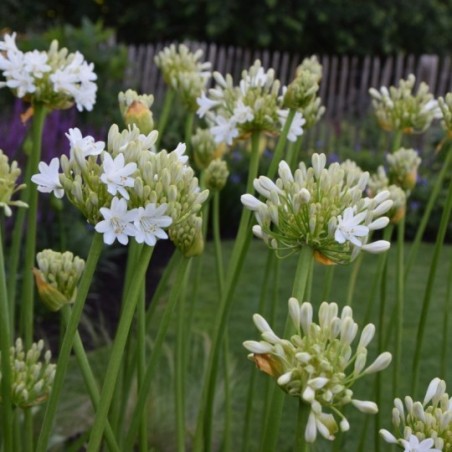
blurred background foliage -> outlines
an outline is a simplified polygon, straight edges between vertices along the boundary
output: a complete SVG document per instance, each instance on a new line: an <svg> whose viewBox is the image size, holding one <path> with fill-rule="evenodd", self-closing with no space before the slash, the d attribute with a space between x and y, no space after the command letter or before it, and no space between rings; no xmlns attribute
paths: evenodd
<svg viewBox="0 0 452 452"><path fill-rule="evenodd" d="M118 0L48 0L38 2L34 0L3 0L0 4L0 28L11 27L22 32L34 30L40 32L52 26L72 25L79 26L85 16L95 23L99 21L116 31L118 41L126 43L142 43L166 40L180 40L187 39L256 48L262 47L308 54L384 54L402 52L417 54L426 53L446 54L452 47L452 0L282 0L199 0L161 0L125 2Z"/></svg>

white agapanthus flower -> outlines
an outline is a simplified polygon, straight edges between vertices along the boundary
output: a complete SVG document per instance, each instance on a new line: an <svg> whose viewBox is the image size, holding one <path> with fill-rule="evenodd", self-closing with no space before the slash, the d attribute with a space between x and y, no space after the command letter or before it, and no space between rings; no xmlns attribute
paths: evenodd
<svg viewBox="0 0 452 452"><path fill-rule="evenodd" d="M141 207L137 208L137 215L134 221L135 230L135 240L139 243L145 243L149 246L155 246L157 239L167 239L169 235L162 229L170 226L172 222L172 218L163 214L167 211L167 204L162 204L159 206L153 203L149 203L145 208Z"/></svg>
<svg viewBox="0 0 452 452"><path fill-rule="evenodd" d="M306 122L301 113L297 111L294 116L287 135L287 139L292 142L295 142L299 136L303 135L303 126ZM278 111L282 129L284 126L287 119L289 111L288 109L282 109Z"/></svg>
<svg viewBox="0 0 452 452"><path fill-rule="evenodd" d="M396 444L403 447L405 451L423 452L428 451L452 451L452 399L446 392L446 385L445 381L435 377L429 384L423 401L415 401L409 396L404 397L404 403L398 397L394 401L394 407L392 411L392 422L397 433L398 438L392 433L385 429L381 429L379 433L388 444Z"/></svg>
<svg viewBox="0 0 452 452"><path fill-rule="evenodd" d="M242 195L241 200L246 207L254 212L257 222L253 229L254 234L263 240L269 247L279 251L296 251L307 245L314 251L314 255L319 262L326 264L348 263L355 259L361 250L374 253L383 252L389 248L389 242L382 240L376 242L368 243L370 231L384 228L390 220L383 216L392 206L388 191L381 192L373 198L365 197L364 193L369 177L367 172L358 173L350 164L333 163L327 168L325 154L312 154L312 166L308 168L302 161L296 171L292 172L287 162L281 161L279 165L279 178L274 182L264 175L254 180L254 189L261 195L265 202L250 194Z"/></svg>
<svg viewBox="0 0 452 452"><path fill-rule="evenodd" d="M314 310L312 304L307 302L300 304L298 300L292 297L289 301L289 316L296 331L288 339L279 337L264 318L258 314L254 314L253 320L262 337L260 341L249 340L242 343L249 352L248 358L255 362L259 369L272 377L280 388L290 395L297 398L309 408L310 412L305 431L305 440L310 443L315 441L318 433L329 440L334 440L336 432L349 430L350 426L343 412L344 405L351 404L362 413L373 414L378 413L378 406L375 402L356 399L352 387L357 380L367 375L384 370L389 366L392 358L390 352L382 352L370 365L366 365L368 353L367 347L375 335L375 326L369 323L363 328L356 347L351 346L357 337L358 325L354 320L352 309L346 305L340 313L338 304L324 302L320 305L317 324L314 320Z"/></svg>
<svg viewBox="0 0 452 452"><path fill-rule="evenodd" d="M75 148L79 149L82 153L83 157L93 156L100 155L105 148L105 143L102 141L95 141L93 137L89 135L83 138L81 131L77 128L70 128L67 134L65 134L69 141L72 155L73 151Z"/></svg>
<svg viewBox="0 0 452 452"><path fill-rule="evenodd" d="M215 121L216 125L212 126L210 129L216 143L220 143L224 142L228 145L231 145L234 139L238 137L239 133L236 123L232 118L228 119L220 115L215 116Z"/></svg>
<svg viewBox="0 0 452 452"><path fill-rule="evenodd" d="M59 159L55 157L51 161L49 165L44 162L40 162L38 166L40 173L36 174L31 177L31 181L37 185L38 185L37 190L43 193L52 193L58 198L62 198L64 195L64 190L59 177Z"/></svg>
<svg viewBox="0 0 452 452"><path fill-rule="evenodd" d="M52 109L66 108L75 103L79 111L92 109L96 99L97 86L94 82L98 78L94 72L94 65L86 62L80 52L70 53L65 49L58 49L58 41L53 41L48 51L40 51L36 50L24 52L18 49L15 42L16 34L10 35L6 34L0 42L0 70L6 80L0 82L0 87L8 87L14 91L17 97L41 103Z"/></svg>
<svg viewBox="0 0 452 452"><path fill-rule="evenodd" d="M137 209L128 210L126 199L114 197L111 204L111 208L104 207L99 210L104 219L95 225L95 230L99 233L103 234L105 244L112 245L116 239L123 245L127 245L129 238L134 236L136 232L133 222L136 220L138 212Z"/></svg>
<svg viewBox="0 0 452 452"><path fill-rule="evenodd" d="M124 199L129 199L129 195L125 187L134 187L134 179L130 176L137 170L137 164L133 162L125 164L124 154L119 154L113 159L111 155L107 152L104 152L103 157L103 169L104 171L100 178L102 182L106 184L108 188L107 189L110 194L115 195L118 191Z"/></svg>

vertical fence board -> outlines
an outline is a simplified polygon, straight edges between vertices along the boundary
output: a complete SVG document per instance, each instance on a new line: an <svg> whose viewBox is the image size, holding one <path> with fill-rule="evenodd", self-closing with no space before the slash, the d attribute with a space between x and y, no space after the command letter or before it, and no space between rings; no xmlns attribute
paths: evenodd
<svg viewBox="0 0 452 452"><path fill-rule="evenodd" d="M448 83L450 75L451 70L450 65L450 57L446 56L443 61L443 62L439 75L438 83L436 93L434 93L438 96L443 96L447 93Z"/></svg>
<svg viewBox="0 0 452 452"><path fill-rule="evenodd" d="M404 55L402 54L398 54L396 58L395 69L392 81L392 85L398 84L401 78L404 77L403 69L404 65Z"/></svg>
<svg viewBox="0 0 452 452"><path fill-rule="evenodd" d="M382 70L380 84L379 82L379 86L384 86L388 87L390 85L391 75L392 71L393 73L393 59L390 55L386 60Z"/></svg>
<svg viewBox="0 0 452 452"><path fill-rule="evenodd" d="M287 85L291 82L291 78L289 74L289 63L290 57L288 52L283 52L279 69L279 76L280 80L283 85Z"/></svg>
<svg viewBox="0 0 452 452"><path fill-rule="evenodd" d="M347 56L343 56L340 61L339 76L339 88L335 110L334 115L336 117L340 117L345 105L346 90L347 86L347 82L349 79L349 60Z"/></svg>
<svg viewBox="0 0 452 452"><path fill-rule="evenodd" d="M371 69L371 57L367 55L364 59L361 72L361 77L359 93L359 100L358 111L360 115L364 112L369 102L368 98L369 96L368 92L369 86L369 78Z"/></svg>

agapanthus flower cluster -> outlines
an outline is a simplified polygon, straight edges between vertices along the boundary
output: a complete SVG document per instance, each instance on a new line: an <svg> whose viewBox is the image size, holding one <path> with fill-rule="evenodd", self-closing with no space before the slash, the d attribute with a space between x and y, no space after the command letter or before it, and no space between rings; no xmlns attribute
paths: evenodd
<svg viewBox="0 0 452 452"><path fill-rule="evenodd" d="M400 80L398 87L392 86L389 88L382 86L379 91L374 88L370 88L369 92L372 98L372 102L378 122L381 128L388 131L399 131L406 134L421 133L428 129L434 119L439 117L440 113L437 102L429 91L429 86L422 81L419 85L416 93L413 92L416 80L414 75L410 74L406 80Z"/></svg>
<svg viewBox="0 0 452 452"><path fill-rule="evenodd" d="M294 80L288 85L287 89L283 89L283 106L287 108L295 109L304 119L305 128L310 128L317 122L324 113L325 109L321 104L321 99L317 96L319 89L319 85L322 75L322 67L315 56L309 58L305 58L297 68Z"/></svg>
<svg viewBox="0 0 452 452"><path fill-rule="evenodd" d="M388 154L386 158L388 163L389 177L390 181L403 189L408 195L415 186L417 181L417 173L421 160L417 152L413 149L401 148L392 154Z"/></svg>
<svg viewBox="0 0 452 452"><path fill-rule="evenodd" d="M310 412L305 431L305 440L313 443L319 433L328 440L333 440L336 432L350 430L349 422L341 411L344 406L350 403L364 413L378 413L378 407L374 402L355 399L352 389L353 384L363 376L383 370L390 364L392 357L389 352L381 353L370 365L366 367L368 345L374 337L376 327L372 324L367 324L362 331L359 341L355 349L351 346L358 333L358 326L353 317L352 309L346 305L339 314L338 304L324 302L320 305L317 324L313 320L313 306L307 302L300 304L298 300L292 297L289 301L289 314L296 332L288 339L278 337L263 317L258 314L253 315L253 320L261 335L261 341L246 341L242 344L250 353L249 358L254 361L259 369L273 377L281 389L310 406Z"/></svg>
<svg viewBox="0 0 452 452"><path fill-rule="evenodd" d="M44 342L41 340L33 344L29 350L24 350L22 339L18 338L15 343L10 349L11 377L12 384L11 391L12 401L13 405L23 408L27 408L38 405L46 401L52 387L56 369L56 365L51 363L51 353L48 349L41 360L41 355L44 349ZM0 354L0 360L2 359Z"/></svg>
<svg viewBox="0 0 452 452"><path fill-rule="evenodd" d="M205 171L205 183L207 188L211 191L221 191L226 184L229 174L228 166L226 161L220 159L216 159L211 161L209 165Z"/></svg>
<svg viewBox="0 0 452 452"><path fill-rule="evenodd" d="M0 149L0 208L2 208L6 216L12 216L12 211L10 206L27 207L25 202L18 200L12 200L13 195L20 190L24 189L26 184L17 184L17 180L22 172L15 161L9 163L8 157Z"/></svg>
<svg viewBox="0 0 452 452"><path fill-rule="evenodd" d="M66 304L74 303L77 292L77 287L85 266L85 261L72 253L68 251L64 252L57 252L50 249L46 249L36 254L37 267L33 271L39 295L44 304L52 311L57 311Z"/></svg>
<svg viewBox="0 0 452 452"><path fill-rule="evenodd" d="M154 127L153 115L151 109L151 107L154 101L154 96L145 94L139 95L135 90L128 89L127 91L118 93L118 99L120 111L126 126L136 125L142 134L146 135L152 131Z"/></svg>
<svg viewBox="0 0 452 452"><path fill-rule="evenodd" d="M197 224L193 219L199 217L201 206L208 196L208 191L200 191L197 180L192 169L187 164L188 158L185 154L185 145L181 143L173 152L154 152L158 131L153 131L147 135L141 134L139 129L135 126L120 132L118 126L114 125L109 130L107 148L103 142L95 142L92 137L82 137L79 129L71 129L67 135L71 144L70 157L63 155L59 161L55 157L48 166L42 162L39 166L40 174L33 176L32 181L38 184L38 190L44 192L53 192L58 196L66 194L71 203L79 209L98 232L103 234L105 243L110 244L117 240L122 244L127 244L130 237L134 237L136 242L154 246L157 240L169 237L164 230L169 228L170 235L175 242L180 229L187 220ZM61 162L62 174L58 171Z"/></svg>
<svg viewBox="0 0 452 452"><path fill-rule="evenodd" d="M214 88L209 89L207 94L203 93L197 100L199 107L197 112L200 117L206 117L216 143L225 143L230 146L235 139L248 137L252 132L257 131L272 133L278 133L282 130L281 124L287 115L287 110L282 112L280 97L280 82L275 77L275 73L273 69L264 70L260 61L256 60L250 68L242 72L241 80L236 86L230 73L224 77L218 72L214 72L213 76L216 83ZM294 139L302 133L301 126L303 122L299 116L290 135Z"/></svg>
<svg viewBox="0 0 452 452"><path fill-rule="evenodd" d="M326 155L315 153L312 157L312 167L307 168L303 161L293 174L285 160L279 163L279 178L274 182L267 177L261 176L254 181L254 188L264 199L264 203L251 194L246 194L241 197L242 203L254 213L258 224L253 227L254 234L275 250L297 251L306 246L312 248L317 259L324 264L348 263L355 259L361 250L375 253L385 251L390 247L389 242L381 240L368 244L369 235L371 231L383 228L389 223L389 219L383 215L393 206L387 191L382 192L372 199L363 195L370 175L366 172L358 171L347 163L343 165L335 162L326 168Z"/></svg>
<svg viewBox="0 0 452 452"><path fill-rule="evenodd" d="M452 93L447 93L445 98L441 97L438 98L438 105L440 109L442 117L441 121L441 125L447 133L449 138L452 138Z"/></svg>
<svg viewBox="0 0 452 452"><path fill-rule="evenodd" d="M446 392L446 385L445 381L435 377L430 383L428 387L423 401L414 401L410 396L406 396L403 403L401 399L397 398L394 401L394 407L392 411L392 422L396 432L395 435L384 429L380 430L381 435L385 441L391 444L397 444L405 448L405 450L423 450L446 451L452 450L452 399ZM422 449L414 449L407 447L413 444L418 445L422 444L426 447Z"/></svg>
<svg viewBox="0 0 452 452"><path fill-rule="evenodd" d="M172 44L164 49L156 55L154 60L156 65L162 72L164 80L172 89L176 91L185 105L191 110L196 110L197 106L196 100L204 89L211 75L211 63L198 61L203 57L203 51L200 49L195 52L191 52L189 48L183 44L176 45Z"/></svg>
<svg viewBox="0 0 452 452"><path fill-rule="evenodd" d="M3 41L0 41L0 70L6 80L0 83L0 87L9 87L17 96L33 103L41 103L52 109L68 108L75 103L79 111L92 109L96 99L97 86L95 82L97 77L94 71L94 65L87 63L80 52L71 53L65 48L59 49L57 40L52 42L48 51L33 51L23 52L19 50L15 42L16 34L6 34Z"/></svg>
<svg viewBox="0 0 452 452"><path fill-rule="evenodd" d="M214 138L209 129L197 128L196 132L192 135L191 140L192 150L194 162L198 169L205 170L213 160L220 159L225 153L227 149L224 143L217 144L214 139Z"/></svg>

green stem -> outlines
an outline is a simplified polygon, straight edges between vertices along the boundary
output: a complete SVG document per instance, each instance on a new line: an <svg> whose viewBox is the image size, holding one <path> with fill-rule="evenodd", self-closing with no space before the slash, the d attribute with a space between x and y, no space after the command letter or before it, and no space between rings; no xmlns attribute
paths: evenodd
<svg viewBox="0 0 452 452"><path fill-rule="evenodd" d="M188 265L183 279L181 291L178 302L177 325L176 338L176 363L175 368L176 372L175 385L175 405L176 421L177 443L177 448L178 452L185 452L185 400L186 364L185 353L186 349L185 345L186 335L188 331L186 327L185 310L185 305L187 282L188 277L190 274L191 258Z"/></svg>
<svg viewBox="0 0 452 452"><path fill-rule="evenodd" d="M225 406L225 411L223 439L223 446L222 448L223 452L229 452L231 449L231 428L232 410L232 406L230 386L230 380L229 378L230 374L229 351L229 338L227 332L223 341L224 347L223 353L224 377L224 384Z"/></svg>
<svg viewBox="0 0 452 452"><path fill-rule="evenodd" d="M27 350L31 346L33 339L34 284L32 269L34 264L36 249L37 216L38 202L38 194L37 187L29 181L27 181L30 185L28 203L27 233L25 243L24 270L23 289L21 309L22 319L22 333L24 340L24 345ZM34 117L32 127L32 134L33 146L29 161L31 174L38 173L38 165L41 156L42 136L47 110L43 105L38 104L34 106Z"/></svg>
<svg viewBox="0 0 452 452"><path fill-rule="evenodd" d="M351 307L352 306L355 289L357 280L361 266L364 255L362 252L357 258L353 264L348 286L347 291L346 303L345 304Z"/></svg>
<svg viewBox="0 0 452 452"><path fill-rule="evenodd" d="M11 338L11 327L10 323L5 270L4 264L3 241L3 237L0 236L0 342L1 362L0 366L1 374L1 420L3 428L3 447L4 451L12 451L13 447L12 422L13 422L12 399L11 388L12 390L12 373L10 356Z"/></svg>
<svg viewBox="0 0 452 452"><path fill-rule="evenodd" d="M269 416L266 420L264 431L261 444L261 450L277 450L277 440L282 416L283 406L285 399L285 395L283 391L275 390L273 394ZM312 274L311 269L313 258L312 248L304 246L301 250L294 279L292 294L300 303L303 301L307 288L309 285L308 276ZM290 336L293 326L289 316L287 316L284 337Z"/></svg>
<svg viewBox="0 0 452 452"><path fill-rule="evenodd" d="M193 127L194 119L195 114L191 112L187 114L185 123L184 132L184 136L186 147L186 154L190 156L191 148L191 140Z"/></svg>
<svg viewBox="0 0 452 452"><path fill-rule="evenodd" d="M335 267L336 266L332 265L326 268L326 273L324 281L324 286L322 296L322 300L328 300L331 292L332 284L334 277Z"/></svg>
<svg viewBox="0 0 452 452"><path fill-rule="evenodd" d="M446 175L450 174L450 170L452 165L452 149L449 142L443 151L446 152L446 156L444 164L443 164L439 173L434 179L434 185L426 207L412 244L405 268L405 280L410 273L411 268L416 258L419 248L421 242L432 211L439 194Z"/></svg>
<svg viewBox="0 0 452 452"><path fill-rule="evenodd" d="M215 326L213 330L212 347L208 359L206 376L208 381L203 387L201 399L200 409L198 414L194 448L195 451L206 451L210 450L211 444L211 438L212 414L215 389L215 385L218 368L218 362L227 319L232 302L234 290L236 286L243 265L244 259L250 240L250 230L249 226L252 212L247 209L243 209L236 238L229 263L228 268L224 294L221 298L218 308ZM259 163L259 132L252 133L252 147L250 164L246 189L249 194L253 189L253 181L257 175Z"/></svg>
<svg viewBox="0 0 452 452"><path fill-rule="evenodd" d="M138 392L143 385L146 363L146 326L145 322L146 318L145 293L145 281L143 281L142 288L139 298L137 310L137 322L138 326L137 345L137 376ZM148 414L146 410L144 410L141 416L140 432L139 436L140 452L146 452L148 449Z"/></svg>
<svg viewBox="0 0 452 452"><path fill-rule="evenodd" d="M23 435L24 439L22 447L24 452L33 452L33 414L31 408L23 408L24 422L24 430Z"/></svg>
<svg viewBox="0 0 452 452"><path fill-rule="evenodd" d="M270 178L274 177L277 171L279 163L283 158L283 154L285 145L287 140L287 135L290 129L293 119L295 115L296 111L295 109L290 109L285 123L281 134L278 141L275 149L273 158L269 168L267 176Z"/></svg>
<svg viewBox="0 0 452 452"><path fill-rule="evenodd" d="M429 272L426 289L424 296L416 341L415 352L413 362L413 388L412 393L414 398L417 387L421 355L426 323L431 301L434 282L438 264L444 240L447 230L452 208L452 184L450 184L446 201L442 215L435 245L433 257Z"/></svg>
<svg viewBox="0 0 452 452"><path fill-rule="evenodd" d="M99 389L88 359L81 339L77 330L74 337L74 343L73 345L78 364L86 387L88 391L94 409L96 410L99 402ZM111 451L117 452L121 451L118 446L110 424L108 422L106 430L106 438L108 446ZM72 315L70 306L66 305L61 309L62 319L66 328L68 327Z"/></svg>
<svg viewBox="0 0 452 452"><path fill-rule="evenodd" d="M165 94L162 111L158 123L157 128L159 133L156 145L159 147L161 143L162 136L168 122L169 117L172 107L175 96L175 91L170 88L169 87Z"/></svg>
<svg viewBox="0 0 452 452"><path fill-rule="evenodd" d="M445 301L444 309L443 332L443 338L448 338L447 337L449 330L449 313L452 312L452 259L449 266L449 271L447 279L447 285ZM447 375L448 354L448 341L444 339L442 343L442 348L440 368L440 376L442 379L446 379Z"/></svg>
<svg viewBox="0 0 452 452"><path fill-rule="evenodd" d="M249 450L250 432L252 409L255 391L256 378L257 372L253 369L251 369L249 384L247 393L245 413L243 424L242 443L242 451L245 452ZM276 258L273 250L268 250L262 285L259 298L259 303L257 312L263 312L266 297L270 280L270 275L274 262Z"/></svg>
<svg viewBox="0 0 452 452"><path fill-rule="evenodd" d="M81 279L78 288L76 299L73 307L72 314L63 339L60 350L52 390L48 399L40 434L38 440L36 452L46 452L52 427L68 364L73 343L89 289L103 245L103 235L95 233Z"/></svg>
<svg viewBox="0 0 452 452"><path fill-rule="evenodd" d="M168 303L162 318L159 323L159 327L151 355L137 399L137 403L131 417L132 420L127 435L125 444L133 445L138 431L139 423L143 410L145 409L151 382L159 360L163 344L172 314L175 306L180 297L182 286L180 282L184 279L190 260L185 258L178 252L177 254L181 257L175 281L177 282L172 287Z"/></svg>
<svg viewBox="0 0 452 452"><path fill-rule="evenodd" d="M404 249L405 227L405 220L403 217L397 225L397 250L396 273L396 304L397 308L396 315L397 321L395 354L393 372L393 396L396 397L398 393L401 368L402 344L403 332L404 300L405 296L404 281Z"/></svg>
<svg viewBox="0 0 452 452"><path fill-rule="evenodd" d="M87 450L89 452L99 451L100 446L117 379L120 369L126 343L129 332L142 286L141 282L144 278L151 258L154 247L144 247L142 251L134 272L135 284L130 284L126 301L119 323L106 372L107 377L104 382L100 397L99 405L93 425Z"/></svg>
<svg viewBox="0 0 452 452"><path fill-rule="evenodd" d="M300 452L309 452L309 447L308 443L304 439L304 435L308 418L309 412L308 405L302 401L301 397L299 400L298 407L296 427L296 439L295 446L294 450Z"/></svg>
<svg viewBox="0 0 452 452"><path fill-rule="evenodd" d="M398 150L401 147L403 138L403 132L401 131L395 131L393 137L392 150L393 152Z"/></svg>
<svg viewBox="0 0 452 452"><path fill-rule="evenodd" d="M223 260L221 243L220 224L220 194L218 191L213 194L213 232L215 251L216 263L217 275L220 297L221 297L224 291L224 275Z"/></svg>

